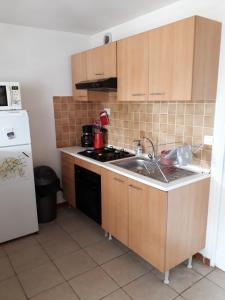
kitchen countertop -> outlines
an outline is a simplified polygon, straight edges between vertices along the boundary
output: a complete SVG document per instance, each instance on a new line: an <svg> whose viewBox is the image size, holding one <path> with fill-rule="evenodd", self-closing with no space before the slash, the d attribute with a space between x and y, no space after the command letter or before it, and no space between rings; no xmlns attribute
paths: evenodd
<svg viewBox="0 0 225 300"><path fill-rule="evenodd" d="M199 181L210 177L209 171L204 170L195 166L190 165L187 167L181 167L195 172L199 172L197 174L182 178L169 183L164 183L136 173L130 171L111 164L114 161L108 162L100 162L95 160L78 154L78 152L86 150L85 148L77 146L72 147L59 148L59 150L70 155L102 167L108 170L112 171L129 178L150 186L158 189L164 191L168 191ZM123 160L129 159L128 157Z"/></svg>

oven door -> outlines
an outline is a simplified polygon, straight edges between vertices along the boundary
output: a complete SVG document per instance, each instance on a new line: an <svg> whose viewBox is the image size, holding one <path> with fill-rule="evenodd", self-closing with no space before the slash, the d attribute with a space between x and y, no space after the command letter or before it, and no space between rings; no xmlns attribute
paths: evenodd
<svg viewBox="0 0 225 300"><path fill-rule="evenodd" d="M0 110L7 110L12 109L11 99L10 90L10 89L7 83L1 82L0 83Z"/></svg>
<svg viewBox="0 0 225 300"><path fill-rule="evenodd" d="M101 179L100 175L79 166L75 165L75 181L76 203L76 207L89 217L101 225Z"/></svg>

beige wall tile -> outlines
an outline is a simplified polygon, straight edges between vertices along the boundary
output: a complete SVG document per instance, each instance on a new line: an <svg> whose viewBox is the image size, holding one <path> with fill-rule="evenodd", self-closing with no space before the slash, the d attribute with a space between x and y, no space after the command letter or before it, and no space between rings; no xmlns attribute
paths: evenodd
<svg viewBox="0 0 225 300"><path fill-rule="evenodd" d="M115 97L111 97L110 102L100 103L89 102L85 103L73 101L72 97L54 97L54 109L57 147L67 146L80 144L81 128L82 124L92 123L93 120L99 118L99 112L105 107L111 108L110 123L107 127L108 131L108 143L112 144L119 147L133 148L133 139L141 137L141 132L150 137L156 142L171 143L175 142L193 144L202 144L204 135L213 135L213 130L215 103L211 102L206 103L174 102L164 103L166 102L150 102L143 103L127 102L115 103ZM211 148L207 152L203 152L196 157L194 162L202 165L207 163L211 156Z"/></svg>

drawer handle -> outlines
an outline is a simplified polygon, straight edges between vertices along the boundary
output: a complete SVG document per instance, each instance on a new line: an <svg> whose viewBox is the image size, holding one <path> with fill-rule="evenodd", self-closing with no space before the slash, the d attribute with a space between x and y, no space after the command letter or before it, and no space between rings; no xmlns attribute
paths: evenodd
<svg viewBox="0 0 225 300"><path fill-rule="evenodd" d="M132 96L145 96L147 94L143 93L133 93Z"/></svg>
<svg viewBox="0 0 225 300"><path fill-rule="evenodd" d="M131 184L131 185L128 186L131 187L133 189L138 190L142 190L142 189L138 187Z"/></svg>
<svg viewBox="0 0 225 300"><path fill-rule="evenodd" d="M104 73L95 73L95 75L99 76L100 75L104 75Z"/></svg>
<svg viewBox="0 0 225 300"><path fill-rule="evenodd" d="M113 179L118 182L123 183L124 183L124 181L115 177Z"/></svg>
<svg viewBox="0 0 225 300"><path fill-rule="evenodd" d="M87 97L84 95L80 95L77 97L82 98L86 97L85 98Z"/></svg>
<svg viewBox="0 0 225 300"><path fill-rule="evenodd" d="M152 92L154 93L150 93L150 95L158 96L161 95L165 95L165 92Z"/></svg>

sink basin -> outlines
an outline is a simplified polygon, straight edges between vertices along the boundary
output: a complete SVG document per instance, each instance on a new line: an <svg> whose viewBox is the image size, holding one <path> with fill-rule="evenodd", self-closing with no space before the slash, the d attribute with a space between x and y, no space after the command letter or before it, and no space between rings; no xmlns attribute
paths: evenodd
<svg viewBox="0 0 225 300"><path fill-rule="evenodd" d="M197 173L187 170L173 166L169 166L161 165L159 162L157 167L157 164L149 159L145 158L137 157L132 157L132 158L124 160L117 161L112 163L114 165L128 170L147 177L154 179L159 181L168 183L185 177L190 176L197 174Z"/></svg>

